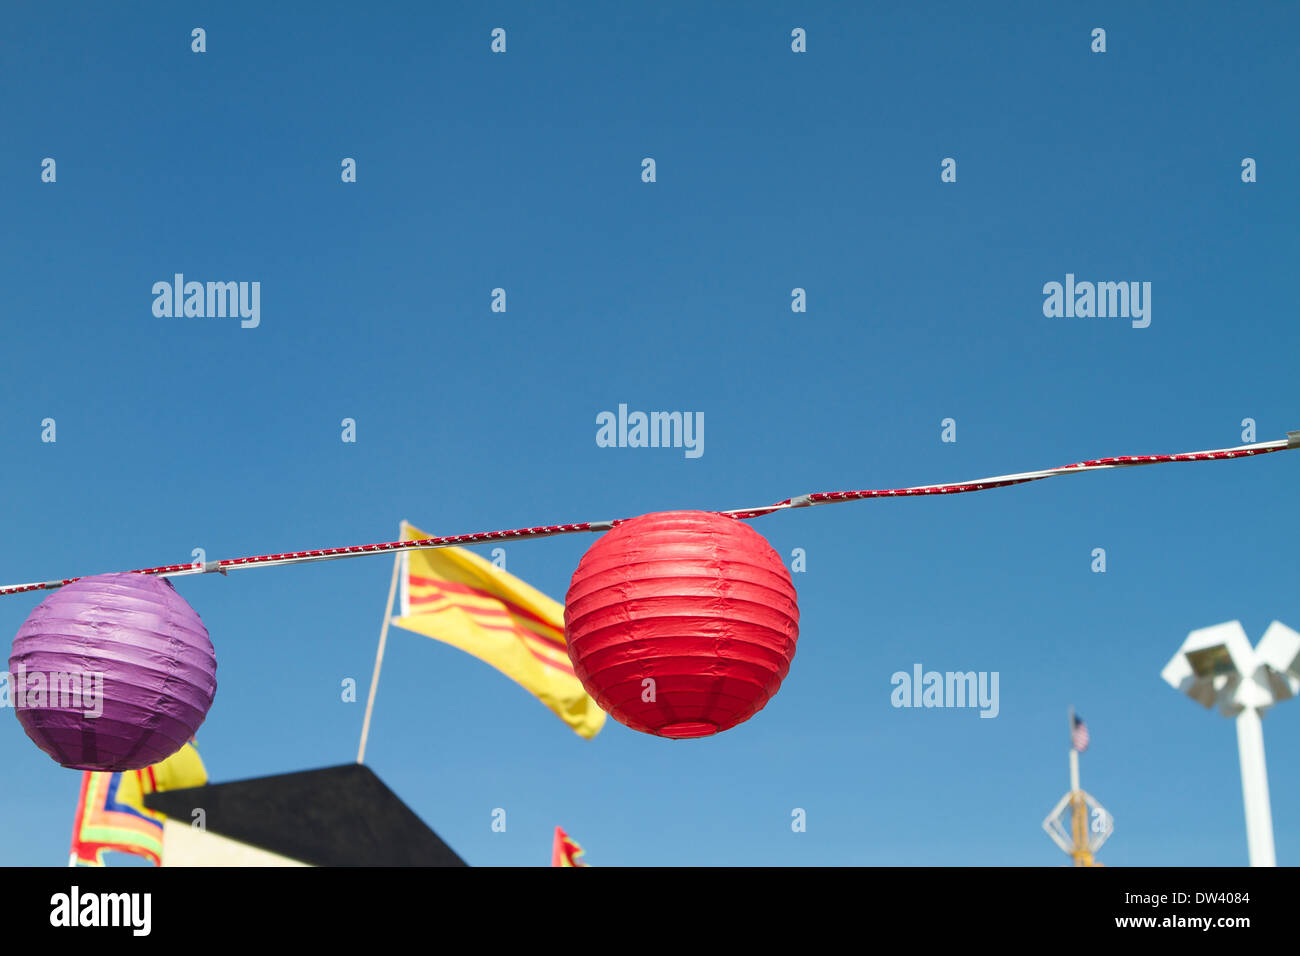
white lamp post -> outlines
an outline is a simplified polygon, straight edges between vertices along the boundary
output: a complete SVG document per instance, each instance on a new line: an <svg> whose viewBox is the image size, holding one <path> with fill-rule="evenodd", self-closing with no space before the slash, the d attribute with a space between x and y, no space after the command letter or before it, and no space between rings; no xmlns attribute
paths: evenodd
<svg viewBox="0 0 1300 956"><path fill-rule="evenodd" d="M1274 620L1256 648L1252 648L1240 622L1234 621L1191 632L1161 673L1165 681L1209 709L1217 704L1222 715L1236 718L1250 866L1276 866L1261 721L1261 716L1275 703L1300 693L1300 634Z"/></svg>

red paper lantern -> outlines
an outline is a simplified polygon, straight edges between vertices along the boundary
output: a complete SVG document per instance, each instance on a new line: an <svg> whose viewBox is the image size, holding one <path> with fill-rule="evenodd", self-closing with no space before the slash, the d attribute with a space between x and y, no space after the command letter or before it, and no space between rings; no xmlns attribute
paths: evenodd
<svg viewBox="0 0 1300 956"><path fill-rule="evenodd" d="M745 522L710 512L677 511L645 515L620 524L600 538L584 555L572 578L565 605L565 639L575 672L588 692L606 712L631 729L670 738L703 737L729 729L756 714L778 690L794 656L798 634L798 608L790 574L768 542Z"/></svg>

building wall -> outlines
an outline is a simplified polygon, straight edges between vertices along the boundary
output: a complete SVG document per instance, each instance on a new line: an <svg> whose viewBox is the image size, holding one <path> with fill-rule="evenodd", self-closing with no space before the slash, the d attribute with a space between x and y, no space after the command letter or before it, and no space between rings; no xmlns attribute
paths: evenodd
<svg viewBox="0 0 1300 956"><path fill-rule="evenodd" d="M162 861L164 866L173 867L199 866L234 867L302 867L308 864L178 822L167 820L164 824Z"/></svg>

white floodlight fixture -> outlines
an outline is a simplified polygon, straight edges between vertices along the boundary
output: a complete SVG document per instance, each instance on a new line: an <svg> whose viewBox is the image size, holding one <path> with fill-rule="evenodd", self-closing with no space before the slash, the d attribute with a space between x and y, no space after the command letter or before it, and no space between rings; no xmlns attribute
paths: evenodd
<svg viewBox="0 0 1300 956"><path fill-rule="evenodd" d="M1274 620L1257 647L1252 648L1240 622L1234 621L1192 631L1162 671L1162 679L1208 709L1217 705L1222 714L1236 719L1250 864L1254 866L1276 866L1262 731L1261 717L1275 703L1300 694L1300 634Z"/></svg>
<svg viewBox="0 0 1300 956"><path fill-rule="evenodd" d="M1275 701L1285 700L1300 694L1300 633L1277 621L1273 621L1254 650L1260 667L1255 679L1267 687Z"/></svg>
<svg viewBox="0 0 1300 956"><path fill-rule="evenodd" d="M1234 621L1192 631L1162 672L1162 676L1170 685L1191 697L1209 710L1217 703L1224 716L1236 716L1244 706L1257 706L1262 702L1249 685L1257 667L1254 651L1239 621Z"/></svg>

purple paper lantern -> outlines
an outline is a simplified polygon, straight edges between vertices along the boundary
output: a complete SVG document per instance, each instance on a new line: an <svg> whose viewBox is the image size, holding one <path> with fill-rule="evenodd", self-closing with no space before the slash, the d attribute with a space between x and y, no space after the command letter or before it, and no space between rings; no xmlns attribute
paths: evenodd
<svg viewBox="0 0 1300 956"><path fill-rule="evenodd" d="M70 769L114 772L146 768L177 752L193 735L208 714L216 689L214 649L200 617L165 579L134 573L114 573L82 578L57 590L33 610L18 632L9 661L11 698L26 734L59 764Z"/></svg>

